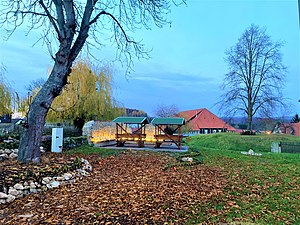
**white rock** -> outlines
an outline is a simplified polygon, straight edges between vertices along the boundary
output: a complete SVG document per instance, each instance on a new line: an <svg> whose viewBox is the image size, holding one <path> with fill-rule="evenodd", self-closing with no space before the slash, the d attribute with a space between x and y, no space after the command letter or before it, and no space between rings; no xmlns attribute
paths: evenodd
<svg viewBox="0 0 300 225"><path fill-rule="evenodd" d="M30 193L37 193L38 191L38 190L34 188L31 188L29 189Z"/></svg>
<svg viewBox="0 0 300 225"><path fill-rule="evenodd" d="M40 151L41 153L45 153L45 150L43 146L40 146Z"/></svg>
<svg viewBox="0 0 300 225"><path fill-rule="evenodd" d="M4 152L5 154L9 154L13 151L10 149L5 149Z"/></svg>
<svg viewBox="0 0 300 225"><path fill-rule="evenodd" d="M184 157L183 156L182 161L188 162L192 162L193 160L193 158L189 157Z"/></svg>
<svg viewBox="0 0 300 225"><path fill-rule="evenodd" d="M82 158L81 157L81 162L85 164L89 164L89 163L86 159Z"/></svg>
<svg viewBox="0 0 300 225"><path fill-rule="evenodd" d="M6 200L4 199L0 199L0 204L5 204L6 202Z"/></svg>
<svg viewBox="0 0 300 225"><path fill-rule="evenodd" d="M2 154L1 153L0 158L8 159L10 157L6 154Z"/></svg>
<svg viewBox="0 0 300 225"><path fill-rule="evenodd" d="M8 194L11 195L16 196L20 195L20 191L17 190L13 188L9 188Z"/></svg>
<svg viewBox="0 0 300 225"><path fill-rule="evenodd" d="M251 148L248 152L249 155L254 155L255 154L253 150Z"/></svg>
<svg viewBox="0 0 300 225"><path fill-rule="evenodd" d="M3 149L0 149L0 155L2 154L6 154L5 153Z"/></svg>
<svg viewBox="0 0 300 225"><path fill-rule="evenodd" d="M36 186L34 182L30 182L29 187L31 189L37 188L36 187Z"/></svg>
<svg viewBox="0 0 300 225"><path fill-rule="evenodd" d="M2 192L0 192L0 199L7 199L8 197L8 195Z"/></svg>
<svg viewBox="0 0 300 225"><path fill-rule="evenodd" d="M14 201L16 197L12 195L8 195L8 198L6 200L7 203Z"/></svg>
<svg viewBox="0 0 300 225"><path fill-rule="evenodd" d="M68 180L67 181L71 179L72 178L72 174L70 173L65 173L63 176L64 180Z"/></svg>
<svg viewBox="0 0 300 225"><path fill-rule="evenodd" d="M83 169L88 171L92 171L92 166L89 164L85 164L87 165L83 166Z"/></svg>
<svg viewBox="0 0 300 225"><path fill-rule="evenodd" d="M17 158L18 155L12 152L9 156L9 158L14 159L12 158Z"/></svg>
<svg viewBox="0 0 300 225"><path fill-rule="evenodd" d="M24 215L19 215L16 217L21 218L30 218L34 215L32 214L26 214Z"/></svg>
<svg viewBox="0 0 300 225"><path fill-rule="evenodd" d="M50 177L44 177L42 180L43 185L44 184L47 184L51 182L52 178Z"/></svg>
<svg viewBox="0 0 300 225"><path fill-rule="evenodd" d="M25 195L31 194L29 193L31 192L27 189L28 190L24 190L23 193Z"/></svg>
<svg viewBox="0 0 300 225"><path fill-rule="evenodd" d="M13 189L20 190L24 190L24 186L22 184L18 183L13 186L15 188Z"/></svg>
<svg viewBox="0 0 300 225"><path fill-rule="evenodd" d="M50 184L52 188L56 188L56 187L60 186L60 182L56 181L51 182Z"/></svg>
<svg viewBox="0 0 300 225"><path fill-rule="evenodd" d="M18 153L18 149L13 149L13 151L12 149L13 153L17 154Z"/></svg>

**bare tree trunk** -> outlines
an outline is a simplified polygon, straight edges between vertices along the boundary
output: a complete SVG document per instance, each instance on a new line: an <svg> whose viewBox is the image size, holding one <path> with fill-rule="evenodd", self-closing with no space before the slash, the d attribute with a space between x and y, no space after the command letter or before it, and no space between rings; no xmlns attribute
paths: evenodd
<svg viewBox="0 0 300 225"><path fill-rule="evenodd" d="M250 114L248 114L248 123L247 128L248 130L252 130L253 116Z"/></svg>
<svg viewBox="0 0 300 225"><path fill-rule="evenodd" d="M45 124L45 119L48 111L55 97L61 93L62 89L66 83L67 77L70 72L70 67L68 63L62 64L56 63L53 69L49 78L45 84L42 88L34 98L30 106L28 114L28 124L25 125L22 131L19 148L18 157L18 161L25 163L31 162L38 163L40 162L40 143L42 136L43 128Z"/></svg>

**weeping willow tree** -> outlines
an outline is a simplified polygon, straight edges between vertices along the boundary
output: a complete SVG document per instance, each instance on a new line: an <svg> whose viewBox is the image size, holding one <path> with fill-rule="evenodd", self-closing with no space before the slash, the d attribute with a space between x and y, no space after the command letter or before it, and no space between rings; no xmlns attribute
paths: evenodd
<svg viewBox="0 0 300 225"><path fill-rule="evenodd" d="M11 103L12 99L12 94L10 89L5 82L1 74L0 75L0 116L4 114L8 114L12 113Z"/></svg>
<svg viewBox="0 0 300 225"><path fill-rule="evenodd" d="M112 80L112 72L109 66L102 67L102 68L93 70L91 65L88 61L80 60L72 68L72 72L68 80L68 84L64 88L61 95L56 98L53 102L50 110L47 116L47 122L72 122L77 121L100 120L102 121L111 120L122 113L122 109L117 107L116 101L113 97Z"/></svg>

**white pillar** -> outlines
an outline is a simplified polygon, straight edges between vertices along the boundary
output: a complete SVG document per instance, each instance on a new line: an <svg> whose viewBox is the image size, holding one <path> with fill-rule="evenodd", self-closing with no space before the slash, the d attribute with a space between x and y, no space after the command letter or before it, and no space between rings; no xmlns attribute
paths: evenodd
<svg viewBox="0 0 300 225"><path fill-rule="evenodd" d="M63 144L63 128L52 128L52 137L51 152L62 152Z"/></svg>

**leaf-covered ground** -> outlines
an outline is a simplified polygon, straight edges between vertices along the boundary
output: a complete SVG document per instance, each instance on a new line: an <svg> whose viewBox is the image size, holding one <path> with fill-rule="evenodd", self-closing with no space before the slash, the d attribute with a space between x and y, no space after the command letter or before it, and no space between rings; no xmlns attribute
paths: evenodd
<svg viewBox="0 0 300 225"><path fill-rule="evenodd" d="M190 150L188 154L204 164L194 164L187 166L175 160L183 155L162 153L101 149L87 146L70 151L69 154L47 155L42 166L44 172L51 172L55 168L65 168L64 162L71 162L79 156L88 159L94 168L93 173L74 184L62 187L16 200L10 204L0 206L0 224L224 224L300 224L300 154L288 154L262 153L261 157L244 155L237 151L202 147L203 141L195 137L189 142ZM10 166L24 175L25 167L12 161L4 166L0 163L0 171ZM255 142L251 141L251 145L246 147L256 149Z"/></svg>
<svg viewBox="0 0 300 225"><path fill-rule="evenodd" d="M209 205L217 199L225 197L223 192L228 185L227 174L216 167L201 165L196 165L188 168L167 166L175 163L174 158L162 153L136 152L127 152L116 156L112 156L104 159L94 155L85 156L93 164L93 172L90 176L72 184L40 193L30 195L6 205L0 205L0 224L125 224L178 224L184 224L200 212L199 206ZM213 214L217 209L208 209L207 213Z"/></svg>

